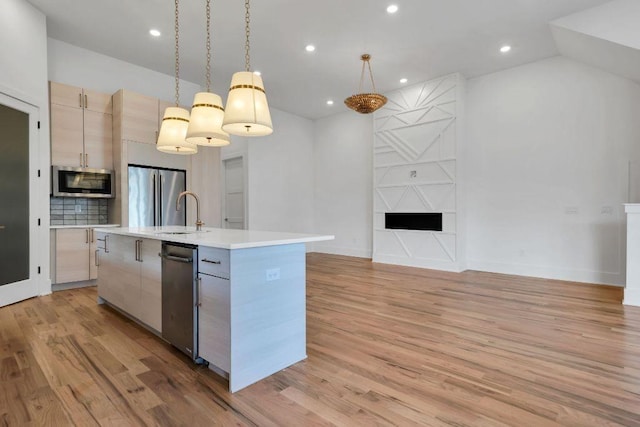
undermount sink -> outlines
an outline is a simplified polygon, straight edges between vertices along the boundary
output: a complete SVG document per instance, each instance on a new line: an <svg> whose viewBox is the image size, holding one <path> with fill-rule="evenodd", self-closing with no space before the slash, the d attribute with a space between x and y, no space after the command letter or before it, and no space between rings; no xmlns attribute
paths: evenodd
<svg viewBox="0 0 640 427"><path fill-rule="evenodd" d="M181 235L192 234L209 232L209 230L205 230L197 231L193 230L195 231L175 231L157 232L153 234L160 235L166 234L169 235Z"/></svg>

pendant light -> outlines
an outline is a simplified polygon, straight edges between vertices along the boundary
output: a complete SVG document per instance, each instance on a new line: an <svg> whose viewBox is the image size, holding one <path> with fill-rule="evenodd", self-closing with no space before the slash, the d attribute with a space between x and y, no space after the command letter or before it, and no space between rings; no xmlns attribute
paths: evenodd
<svg viewBox="0 0 640 427"><path fill-rule="evenodd" d="M368 54L364 54L360 57L363 62L359 89L359 93L348 97L344 102L346 106L355 111L362 114L368 114L377 110L386 104L387 98L383 95L376 93L376 90L370 63L371 56ZM362 89L365 72L365 65L368 65L368 69L370 77L373 93L362 93Z"/></svg>
<svg viewBox="0 0 640 427"><path fill-rule="evenodd" d="M221 126L224 118L224 109L222 105L222 100L220 96L210 92L211 74L211 59L210 14L210 0L206 0L206 49L207 53L206 60L206 92L200 92L195 95L192 107L190 119L186 137L187 142L205 146L225 146L230 144L229 134L222 130Z"/></svg>
<svg viewBox="0 0 640 427"><path fill-rule="evenodd" d="M178 0L175 0L175 107L170 107L166 108L157 141L157 149L162 152L185 155L197 153L197 145L185 141L188 125L189 127L189 111L179 107L179 9Z"/></svg>
<svg viewBox="0 0 640 427"><path fill-rule="evenodd" d="M264 136L273 133L273 128L262 77L250 71L250 9L249 0L245 0L246 41L245 46L245 71L235 73L232 77L222 129L231 134L243 136Z"/></svg>

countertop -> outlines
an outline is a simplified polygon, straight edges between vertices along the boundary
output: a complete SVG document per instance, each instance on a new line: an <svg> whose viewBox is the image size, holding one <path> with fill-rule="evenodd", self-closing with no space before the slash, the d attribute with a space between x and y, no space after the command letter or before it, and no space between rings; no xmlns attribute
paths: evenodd
<svg viewBox="0 0 640 427"><path fill-rule="evenodd" d="M239 249L321 241L332 240L336 237L332 235L320 235L264 231L224 229L205 227L200 231L195 231L195 227L173 226L169 227L152 227L130 228L124 227L110 228L96 227L96 231L100 232L180 243L227 249ZM187 233L185 234L172 234L174 233Z"/></svg>
<svg viewBox="0 0 640 427"><path fill-rule="evenodd" d="M119 227L120 224L86 224L84 225L52 225L51 224L50 229L71 229L92 228L104 228Z"/></svg>

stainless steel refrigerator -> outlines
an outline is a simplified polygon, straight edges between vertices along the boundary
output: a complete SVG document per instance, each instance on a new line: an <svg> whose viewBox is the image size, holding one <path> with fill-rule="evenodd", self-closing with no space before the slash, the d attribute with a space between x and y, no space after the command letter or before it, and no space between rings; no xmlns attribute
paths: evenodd
<svg viewBox="0 0 640 427"><path fill-rule="evenodd" d="M129 227L186 225L186 214L185 197L181 201L180 210L176 211L176 201L179 194L186 189L186 170L173 170L141 166L129 165L128 170L129 205Z"/></svg>

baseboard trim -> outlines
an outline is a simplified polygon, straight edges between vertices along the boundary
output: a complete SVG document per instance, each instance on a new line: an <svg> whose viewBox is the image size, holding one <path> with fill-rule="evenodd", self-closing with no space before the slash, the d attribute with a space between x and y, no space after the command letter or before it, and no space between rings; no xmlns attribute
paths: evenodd
<svg viewBox="0 0 640 427"><path fill-rule="evenodd" d="M55 284L51 285L52 292L54 292L73 289L96 286L97 284L97 280L91 280L89 281L83 281L67 283Z"/></svg>
<svg viewBox="0 0 640 427"><path fill-rule="evenodd" d="M551 267L521 264L503 263L469 259L467 262L467 269L472 270L496 273L548 279L566 281L594 284L600 284L612 286L623 287L625 279L624 274L598 271L566 269Z"/></svg>

